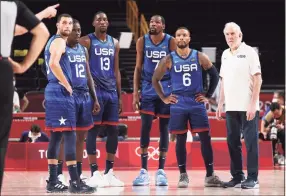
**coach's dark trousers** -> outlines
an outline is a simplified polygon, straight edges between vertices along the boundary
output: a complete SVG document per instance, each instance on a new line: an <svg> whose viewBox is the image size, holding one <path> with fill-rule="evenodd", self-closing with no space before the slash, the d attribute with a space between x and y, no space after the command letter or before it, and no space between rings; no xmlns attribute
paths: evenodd
<svg viewBox="0 0 286 196"><path fill-rule="evenodd" d="M12 120L13 100L14 89L13 82L13 71L11 66L7 60L0 57L0 194L1 196L2 181L4 169L5 156L7 148L10 129Z"/></svg>
<svg viewBox="0 0 286 196"><path fill-rule="evenodd" d="M230 156L231 160L231 174L233 178L240 179L244 177L242 159L242 154L241 133L242 130L247 151L247 168L248 178L252 178L253 180L257 180L258 174L258 130L259 116L259 112L257 111L255 116L253 120L249 121L246 120L246 112L238 111L226 111L227 137L227 142Z"/></svg>

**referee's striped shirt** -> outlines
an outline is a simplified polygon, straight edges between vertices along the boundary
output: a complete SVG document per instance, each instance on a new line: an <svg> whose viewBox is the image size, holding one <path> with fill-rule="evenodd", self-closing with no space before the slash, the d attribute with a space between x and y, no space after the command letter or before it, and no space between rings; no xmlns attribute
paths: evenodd
<svg viewBox="0 0 286 196"><path fill-rule="evenodd" d="M27 8L25 4L20 1L3 1L1 0L0 10L1 14L1 39L0 41L1 45L0 52L0 56L5 57L9 57L11 53L11 47L14 35L15 25L17 24L24 27L30 31L32 29L40 23L39 19Z"/></svg>

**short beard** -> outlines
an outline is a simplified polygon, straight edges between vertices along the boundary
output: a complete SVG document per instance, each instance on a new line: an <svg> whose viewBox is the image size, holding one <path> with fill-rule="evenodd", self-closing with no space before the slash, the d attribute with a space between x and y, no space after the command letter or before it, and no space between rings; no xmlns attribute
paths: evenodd
<svg viewBox="0 0 286 196"><path fill-rule="evenodd" d="M63 31L59 33L61 34L60 35L63 37L67 37L71 34L69 33L67 33Z"/></svg>
<svg viewBox="0 0 286 196"><path fill-rule="evenodd" d="M99 32L103 34L107 32L106 28L104 31L103 29L101 30L100 28Z"/></svg>
<svg viewBox="0 0 286 196"><path fill-rule="evenodd" d="M156 32L156 30L154 31L149 30L149 34L152 35L157 35L161 32Z"/></svg>
<svg viewBox="0 0 286 196"><path fill-rule="evenodd" d="M183 49L187 48L188 46L188 44L184 44L186 45L177 45L178 48Z"/></svg>

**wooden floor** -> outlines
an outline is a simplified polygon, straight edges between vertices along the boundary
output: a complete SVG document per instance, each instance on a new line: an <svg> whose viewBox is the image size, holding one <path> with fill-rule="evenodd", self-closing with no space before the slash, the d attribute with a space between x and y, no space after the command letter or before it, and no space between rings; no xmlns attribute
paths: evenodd
<svg viewBox="0 0 286 196"><path fill-rule="evenodd" d="M154 186L154 180L155 170L150 171L151 177L151 185L144 187L132 187L132 182L133 180L139 172L137 171L116 171L116 175L125 183L125 187L115 188L99 188L93 195L285 195L285 189L284 166L279 169L273 170L263 170L259 172L259 176L260 188L258 189L247 190L235 188L230 188L226 189L222 188L204 188L203 184L205 172L203 170L189 171L188 172L190 180L189 188L183 189L177 189L177 184L179 176L179 172L176 170L168 170L166 171L169 181L169 187L158 187ZM46 184L45 180L48 174L47 172L14 172L10 171L5 173L4 178L4 183L2 191L2 195L52 195L45 192L45 188ZM226 181L230 179L229 171L220 170L215 172L222 180ZM87 170L84 173L86 176L90 174ZM69 176L65 171L65 177ZM70 193L66 193L65 195Z"/></svg>

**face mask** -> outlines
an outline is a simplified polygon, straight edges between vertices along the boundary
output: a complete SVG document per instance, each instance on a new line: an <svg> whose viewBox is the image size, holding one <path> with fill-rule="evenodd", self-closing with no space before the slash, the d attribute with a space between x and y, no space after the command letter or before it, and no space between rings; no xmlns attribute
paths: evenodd
<svg viewBox="0 0 286 196"><path fill-rule="evenodd" d="M275 98L273 100L272 98L272 103L277 102L279 101L277 100L279 99Z"/></svg>

